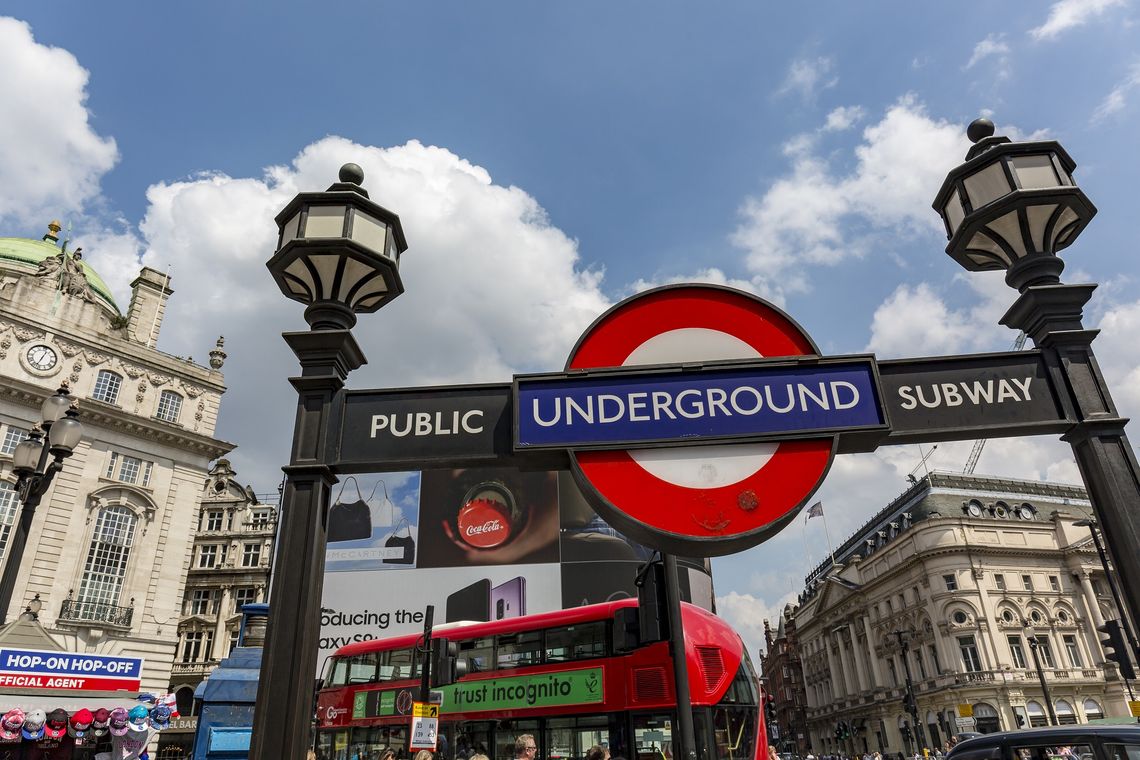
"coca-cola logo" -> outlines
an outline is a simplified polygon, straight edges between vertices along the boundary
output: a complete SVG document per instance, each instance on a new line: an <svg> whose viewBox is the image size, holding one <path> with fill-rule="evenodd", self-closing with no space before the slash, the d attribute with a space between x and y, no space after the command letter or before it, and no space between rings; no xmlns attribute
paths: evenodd
<svg viewBox="0 0 1140 760"><path fill-rule="evenodd" d="M489 548L496 547L504 543L510 538L511 527L502 504L488 499L476 498L467 502L461 509L458 516L458 524L460 535L467 544L477 548Z"/></svg>

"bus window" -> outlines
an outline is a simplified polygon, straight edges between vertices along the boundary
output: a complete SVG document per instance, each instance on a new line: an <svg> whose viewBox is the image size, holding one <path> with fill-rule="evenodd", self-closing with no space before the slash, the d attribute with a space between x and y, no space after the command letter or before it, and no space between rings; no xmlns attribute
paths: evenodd
<svg viewBox="0 0 1140 760"><path fill-rule="evenodd" d="M417 659L413 649L403 649L387 651L379 669L379 680L383 681L402 680L414 678L417 671Z"/></svg>
<svg viewBox="0 0 1140 760"><path fill-rule="evenodd" d="M324 731L318 733L316 751L317 760L348 760L348 730Z"/></svg>
<svg viewBox="0 0 1140 760"><path fill-rule="evenodd" d="M538 721L534 719L509 719L499 721L494 735L495 739L494 754L488 756L495 760L515 759L515 742L518 737L524 735L530 735L534 737L537 748L536 758L541 758L546 750L542 745Z"/></svg>
<svg viewBox="0 0 1140 760"><path fill-rule="evenodd" d="M648 715L633 716L633 735L634 757L630 760L669 760L673 757L672 716L664 714Z"/></svg>
<svg viewBox="0 0 1140 760"><path fill-rule="evenodd" d="M598 745L609 748L610 744L609 720L605 715L546 719L545 745L546 751L545 760L582 760L591 747Z"/></svg>
<svg viewBox="0 0 1140 760"><path fill-rule="evenodd" d="M347 685L348 662L347 658L331 658L330 663L327 668L326 678L323 687L328 688L342 687Z"/></svg>
<svg viewBox="0 0 1140 760"><path fill-rule="evenodd" d="M540 664L542 655L542 631L529 631L515 634L501 634L497 640L497 668L512 668Z"/></svg>
<svg viewBox="0 0 1140 760"><path fill-rule="evenodd" d="M606 621L593 622L545 630L546 638L545 656L547 662L562 662L606 656Z"/></svg>
<svg viewBox="0 0 1140 760"><path fill-rule="evenodd" d="M493 639L488 637L459 642L459 656L467 660L469 673L484 672L493 669Z"/></svg>
<svg viewBox="0 0 1140 760"><path fill-rule="evenodd" d="M485 721L467 721L451 724L455 730L452 740L455 749L455 760L468 760L472 755L481 754L492 757L490 748L494 746L492 738L492 723ZM513 758L513 748L510 757Z"/></svg>
<svg viewBox="0 0 1140 760"><path fill-rule="evenodd" d="M348 683L353 684L375 682L378 678L379 653L368 653L348 658Z"/></svg>
<svg viewBox="0 0 1140 760"><path fill-rule="evenodd" d="M718 760L749 760L754 757L754 743L758 707L734 707L719 705L713 710L713 726L714 738Z"/></svg>

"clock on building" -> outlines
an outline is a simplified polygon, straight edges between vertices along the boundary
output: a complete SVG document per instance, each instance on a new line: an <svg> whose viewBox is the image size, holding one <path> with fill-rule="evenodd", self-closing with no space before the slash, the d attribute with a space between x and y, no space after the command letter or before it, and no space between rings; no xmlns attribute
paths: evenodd
<svg viewBox="0 0 1140 760"><path fill-rule="evenodd" d="M52 369L58 361L58 357L55 351L51 348L45 345L37 345L28 349L26 356L28 364L36 370L45 371Z"/></svg>

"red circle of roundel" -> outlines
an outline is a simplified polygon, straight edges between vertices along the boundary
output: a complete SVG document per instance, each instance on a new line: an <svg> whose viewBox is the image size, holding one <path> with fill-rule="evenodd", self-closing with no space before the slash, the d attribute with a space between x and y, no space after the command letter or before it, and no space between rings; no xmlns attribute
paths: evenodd
<svg viewBox="0 0 1140 760"><path fill-rule="evenodd" d="M781 442L766 464L737 482L713 488L686 487L662 480L643 468L624 450L571 452L572 471L603 517L631 537L653 547L694 556L714 556L738 551L763 541L787 522L819 486L832 461L835 440L831 438ZM783 312L758 297L734 289L709 285L678 285L655 289L632 297L610 309L585 332L567 361L567 369L620 367L635 350L649 339L675 330L701 328L728 334L751 347L764 358L818 354L812 340ZM690 447L685 451L697 454L701 447ZM682 355L672 361L687 361Z"/></svg>

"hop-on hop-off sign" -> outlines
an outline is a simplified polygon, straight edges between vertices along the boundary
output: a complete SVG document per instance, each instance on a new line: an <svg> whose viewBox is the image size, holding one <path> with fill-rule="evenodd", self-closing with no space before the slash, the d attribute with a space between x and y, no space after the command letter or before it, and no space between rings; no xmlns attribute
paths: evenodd
<svg viewBox="0 0 1140 760"><path fill-rule="evenodd" d="M516 449L558 447L570 449L570 468L583 491L606 520L636 540L670 551L700 556L725 554L755 545L781 528L817 489L831 464L839 431L885 431L875 365L872 357L820 358L813 342L788 316L767 302L742 292L713 286L688 285L660 288L625 300L598 319L584 334L568 360L566 374L515 378Z"/></svg>
<svg viewBox="0 0 1140 760"><path fill-rule="evenodd" d="M140 686L143 658L112 656L8 648L0 646L0 687L12 687L24 689L75 690L125 690L137 692Z"/></svg>

